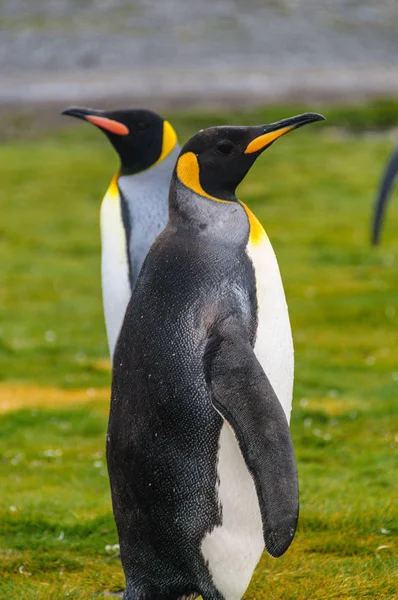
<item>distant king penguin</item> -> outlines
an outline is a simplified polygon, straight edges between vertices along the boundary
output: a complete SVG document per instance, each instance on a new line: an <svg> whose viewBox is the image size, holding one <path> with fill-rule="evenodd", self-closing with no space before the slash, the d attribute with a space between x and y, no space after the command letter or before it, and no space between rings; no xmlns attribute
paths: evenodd
<svg viewBox="0 0 398 600"><path fill-rule="evenodd" d="M100 218L102 249L102 287L104 311L109 348L112 357L127 305L142 265L152 243L167 224L168 216L168 196L170 181L174 165L180 149L177 143L177 136L171 124L155 113L148 110L125 110L105 111L73 106L65 109L63 113L92 123L104 132L120 157L121 164L119 172L114 176L102 202Z"/></svg>
<svg viewBox="0 0 398 600"><path fill-rule="evenodd" d="M380 235L383 223L385 212L389 198L393 188L393 186L398 174L398 146L391 156L383 174L378 195L375 204L372 225L372 244L377 245L380 241Z"/></svg>
<svg viewBox="0 0 398 600"><path fill-rule="evenodd" d="M126 578L125 600L174 600L202 596L203 600L239 600L245 592L264 547L274 558L282 555L292 542L298 518L298 482L293 446L289 429L293 379L293 347L287 307L276 258L263 227L251 211L236 198L235 191L259 155L279 137L299 127L324 119L319 114L304 114L269 125L254 127L216 127L201 131L187 142L179 155L170 188L168 225L153 244L133 292L115 352L110 418L107 439L107 457L114 513L119 535L121 558Z"/></svg>

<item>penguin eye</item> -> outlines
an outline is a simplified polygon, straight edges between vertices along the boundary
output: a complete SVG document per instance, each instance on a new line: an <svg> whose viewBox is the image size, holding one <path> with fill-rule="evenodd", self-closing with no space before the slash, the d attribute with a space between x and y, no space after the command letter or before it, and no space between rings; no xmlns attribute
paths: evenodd
<svg viewBox="0 0 398 600"><path fill-rule="evenodd" d="M229 142L225 141L224 142L220 142L217 146L217 151L224 155L227 155L231 153L233 149L233 144Z"/></svg>
<svg viewBox="0 0 398 600"><path fill-rule="evenodd" d="M137 129L139 132L143 132L148 130L150 126L151 125L147 122L139 122L137 125Z"/></svg>

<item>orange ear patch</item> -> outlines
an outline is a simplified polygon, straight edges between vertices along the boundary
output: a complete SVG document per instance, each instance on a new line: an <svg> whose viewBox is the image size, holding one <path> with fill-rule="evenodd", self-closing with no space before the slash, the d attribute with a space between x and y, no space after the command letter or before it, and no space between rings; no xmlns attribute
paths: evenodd
<svg viewBox="0 0 398 600"><path fill-rule="evenodd" d="M210 195L203 189L200 180L200 171L197 156L192 152L187 152L179 157L177 164L177 175L182 184L197 194L212 200L223 203L230 203L229 201L220 199Z"/></svg>
<svg viewBox="0 0 398 600"><path fill-rule="evenodd" d="M121 136L129 135L129 130L126 125L114 120L103 117L88 115L84 118L91 123L101 128L117 135L123 135Z"/></svg>

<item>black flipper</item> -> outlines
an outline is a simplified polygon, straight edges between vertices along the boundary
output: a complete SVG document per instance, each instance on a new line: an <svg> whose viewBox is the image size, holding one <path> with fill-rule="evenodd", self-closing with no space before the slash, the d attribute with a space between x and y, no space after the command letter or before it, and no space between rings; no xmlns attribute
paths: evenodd
<svg viewBox="0 0 398 600"><path fill-rule="evenodd" d="M265 547L271 556L279 557L287 550L293 539L298 521L299 501L297 472L293 446L288 424L283 409L242 328L235 320L227 319L219 327L213 336L206 354L208 381L211 388L213 405L233 429L246 464L254 480L262 518Z"/></svg>
<svg viewBox="0 0 398 600"><path fill-rule="evenodd" d="M380 188L380 190L375 204L372 228L372 244L375 245L379 243L380 239L380 234L386 205L393 183L398 172L398 147L390 159L390 160L384 173Z"/></svg>

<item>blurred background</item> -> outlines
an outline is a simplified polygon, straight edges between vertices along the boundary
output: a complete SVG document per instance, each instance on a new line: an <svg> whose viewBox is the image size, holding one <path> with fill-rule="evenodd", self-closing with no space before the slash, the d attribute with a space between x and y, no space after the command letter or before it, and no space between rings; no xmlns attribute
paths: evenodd
<svg viewBox="0 0 398 600"><path fill-rule="evenodd" d="M116 155L104 136L89 124L59 116L69 103L104 108L149 107L171 120L181 141L208 125L267 123L308 110L323 113L328 120L286 136L262 155L239 189L239 196L260 218L276 251L285 287L295 343L296 369L292 429L300 476L301 510L299 529L291 549L277 562L264 555L244 599L395 599L397 592L397 567L398 350L398 197L392 194L380 248L370 248L370 218L380 179L398 138L398 5L396 0L130 0L0 0L0 520L0 600L119 597L124 584L118 553L104 454L111 376L101 302L99 215L100 202L119 164Z"/></svg>
<svg viewBox="0 0 398 600"><path fill-rule="evenodd" d="M194 2L179 0L2 0L1 7L0 67L2 74L1 101L79 102L85 100L122 99L148 101L164 106L165 102L181 105L207 105L216 101L236 105L303 99L350 100L398 93L398 68L395 60L398 53L397 6L395 0L320 0L201 0Z"/></svg>

